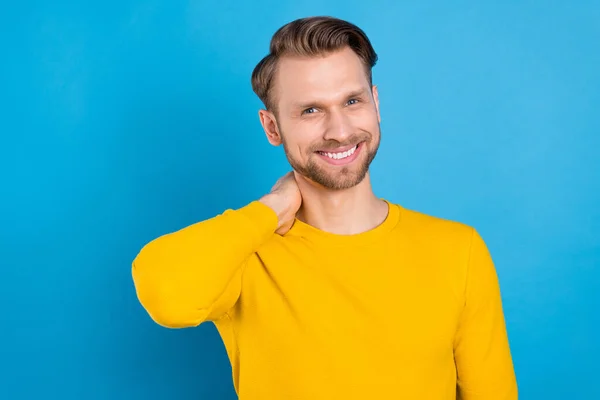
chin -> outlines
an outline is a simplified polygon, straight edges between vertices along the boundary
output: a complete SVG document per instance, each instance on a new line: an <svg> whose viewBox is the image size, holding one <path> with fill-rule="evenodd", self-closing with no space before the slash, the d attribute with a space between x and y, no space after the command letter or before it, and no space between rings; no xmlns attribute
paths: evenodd
<svg viewBox="0 0 600 400"><path fill-rule="evenodd" d="M313 175L310 179L324 188L331 190L346 190L355 187L363 182L368 172L362 168L360 170L352 171L347 170L335 172L332 171L328 173L324 171L320 174Z"/></svg>

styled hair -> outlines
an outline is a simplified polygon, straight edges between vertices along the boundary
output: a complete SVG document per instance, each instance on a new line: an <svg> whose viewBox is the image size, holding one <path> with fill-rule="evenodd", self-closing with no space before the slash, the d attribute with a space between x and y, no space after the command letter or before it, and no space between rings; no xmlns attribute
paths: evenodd
<svg viewBox="0 0 600 400"><path fill-rule="evenodd" d="M357 26L349 22L336 18L324 16L318 16L298 19L288 23L277 30L270 41L270 53L257 64L253 71L251 79L252 89L264 104L267 110L276 111L275 103L272 93L274 78L277 71L278 61L285 56L315 57L329 54L347 47L351 48L357 55L363 63L368 81L372 86L372 69L376 64L378 57L367 35Z"/></svg>

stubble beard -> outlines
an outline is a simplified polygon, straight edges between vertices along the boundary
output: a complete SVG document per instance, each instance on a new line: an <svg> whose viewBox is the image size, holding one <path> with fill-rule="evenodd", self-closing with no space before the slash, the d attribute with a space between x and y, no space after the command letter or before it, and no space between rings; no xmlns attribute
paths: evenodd
<svg viewBox="0 0 600 400"><path fill-rule="evenodd" d="M379 148L381 135L379 125L377 135L367 134L359 134L350 139L348 144L356 144L360 142L364 142L361 152L368 152L366 158L362 153L358 156L364 160L359 166L354 165L350 166L327 166L324 161L318 159L319 155L315 153L316 149L334 148L332 144L308 150L308 162L303 164L292 156L288 146L285 140L285 135L280 129L285 154L290 166L297 172L310 180L327 189L337 191L351 188L362 182L365 178L369 170L371 164L375 158ZM345 145L341 143L337 143L334 147L339 147Z"/></svg>

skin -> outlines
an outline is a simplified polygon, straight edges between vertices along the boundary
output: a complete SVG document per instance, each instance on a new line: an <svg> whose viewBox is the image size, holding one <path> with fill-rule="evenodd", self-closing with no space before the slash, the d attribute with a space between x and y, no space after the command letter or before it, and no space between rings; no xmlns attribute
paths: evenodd
<svg viewBox="0 0 600 400"><path fill-rule="evenodd" d="M387 204L374 195L370 180L369 167L377 152L381 138L379 105L377 87L369 84L362 61L349 47L320 57L284 57L280 61L273 88L277 112L259 110L260 120L270 144L283 147L287 158L293 170L278 181L270 192L260 200L276 211L279 218L278 234L284 234L292 225L295 217L319 229L336 234L355 234L372 229L384 220L388 212ZM321 152L334 153L350 149L359 144L353 155L343 160L332 160Z"/></svg>

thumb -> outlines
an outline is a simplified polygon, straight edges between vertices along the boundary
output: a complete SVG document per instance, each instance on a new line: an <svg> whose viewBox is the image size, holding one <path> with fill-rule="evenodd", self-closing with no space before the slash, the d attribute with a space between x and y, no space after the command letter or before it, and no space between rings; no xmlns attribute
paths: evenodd
<svg viewBox="0 0 600 400"><path fill-rule="evenodd" d="M276 233L280 235L284 235L286 233L290 230L294 223L294 218L291 218L287 221L280 227L276 230Z"/></svg>

